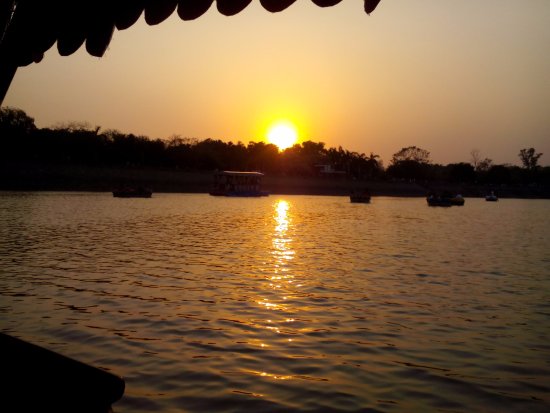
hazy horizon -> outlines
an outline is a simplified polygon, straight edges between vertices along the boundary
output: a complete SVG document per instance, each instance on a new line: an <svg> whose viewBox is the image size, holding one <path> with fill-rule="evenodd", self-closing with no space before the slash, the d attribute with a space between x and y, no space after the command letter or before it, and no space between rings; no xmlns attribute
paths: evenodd
<svg viewBox="0 0 550 413"><path fill-rule="evenodd" d="M346 0L325 10L309 2L296 2L283 12L271 15L255 1L235 17L220 16L214 4L206 14L193 22L181 22L176 13L158 26L147 26L142 17L132 28L116 32L103 58L92 58L82 46L73 56L61 57L53 46L40 63L18 69L3 105L20 108L33 117L40 128L71 122L87 122L92 125L162 140L174 135L202 140L207 138L246 143L265 139L267 125L277 119L287 119L297 125L300 143L307 140L362 153L378 153L387 167L393 153L412 145L428 150L434 163L470 162L472 149L496 163L519 165L519 149L533 147L542 154L539 164L550 165L550 121L546 112L550 104L550 57L546 50L550 40L550 2L533 0L521 4L508 0L467 1L427 0L415 2L382 0L370 17L363 12L362 2Z"/></svg>

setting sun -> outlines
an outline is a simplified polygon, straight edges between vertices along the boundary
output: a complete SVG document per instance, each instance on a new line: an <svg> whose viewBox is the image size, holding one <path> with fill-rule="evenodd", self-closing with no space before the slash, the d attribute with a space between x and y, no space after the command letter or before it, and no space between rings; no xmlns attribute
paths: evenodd
<svg viewBox="0 0 550 413"><path fill-rule="evenodd" d="M287 121L282 121L274 124L270 127L267 134L268 142L277 146L281 151L292 146L297 142L298 136L295 126L291 123Z"/></svg>

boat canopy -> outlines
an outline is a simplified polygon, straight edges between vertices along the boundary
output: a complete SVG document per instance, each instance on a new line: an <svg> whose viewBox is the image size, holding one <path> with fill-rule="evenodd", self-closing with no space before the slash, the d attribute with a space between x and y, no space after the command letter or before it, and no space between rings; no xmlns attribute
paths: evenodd
<svg viewBox="0 0 550 413"><path fill-rule="evenodd" d="M216 171L214 175L214 186L210 192L211 195L232 196L266 196L267 192L261 190L261 181L264 174L260 172L250 171Z"/></svg>
<svg viewBox="0 0 550 413"><path fill-rule="evenodd" d="M260 177L264 176L264 174L260 172L246 171L217 171L215 174L219 176L243 176L256 177Z"/></svg>

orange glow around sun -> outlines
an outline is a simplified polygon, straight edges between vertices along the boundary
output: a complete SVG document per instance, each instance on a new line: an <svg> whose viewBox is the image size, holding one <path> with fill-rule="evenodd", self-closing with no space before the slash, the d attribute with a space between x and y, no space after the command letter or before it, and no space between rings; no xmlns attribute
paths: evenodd
<svg viewBox="0 0 550 413"><path fill-rule="evenodd" d="M297 129L291 122L287 121L278 121L270 126L268 130L267 135L268 142L277 146L281 151L292 146L297 143L298 137Z"/></svg>

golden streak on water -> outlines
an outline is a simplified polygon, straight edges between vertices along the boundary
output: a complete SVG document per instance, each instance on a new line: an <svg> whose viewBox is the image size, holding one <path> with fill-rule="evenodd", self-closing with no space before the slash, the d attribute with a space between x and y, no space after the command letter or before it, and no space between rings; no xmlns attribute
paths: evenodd
<svg viewBox="0 0 550 413"><path fill-rule="evenodd" d="M278 375L265 372L250 371L250 373L258 375L262 377L273 378L271 379L280 380L288 380L292 378L292 376L286 375Z"/></svg>
<svg viewBox="0 0 550 413"><path fill-rule="evenodd" d="M274 303L268 302L267 299L265 299L261 301L257 301L258 304L265 307L266 309L273 310L283 310L286 308L276 303Z"/></svg>
<svg viewBox="0 0 550 413"><path fill-rule="evenodd" d="M238 390L234 390L231 392L238 394L243 394L248 396L257 397L264 397L264 394L254 393L243 391Z"/></svg>
<svg viewBox="0 0 550 413"><path fill-rule="evenodd" d="M267 291L263 291L270 297L257 299L257 304L265 310L274 310L286 312L297 310L289 308L287 304L280 304L288 299L288 295L296 288L292 268L289 266L291 261L295 258L295 252L293 249L293 240L291 235L292 221L290 210L291 204L287 201L280 199L273 204L273 221L271 259L271 268L272 274L266 278L269 281L266 286ZM294 317L289 317L288 314L284 317L279 319L273 319L272 315L265 322L264 328L272 334L281 335L282 324L287 324L294 321ZM271 336L260 343L260 347L265 348L270 347L269 339L275 339ZM286 344L292 342L292 339L285 339ZM270 375L270 377L277 378L280 376Z"/></svg>
<svg viewBox="0 0 550 413"><path fill-rule="evenodd" d="M275 219L277 223L275 230L279 233L283 233L288 229L289 225L288 215L289 205L287 201L282 200L278 200L276 204L276 214Z"/></svg>

